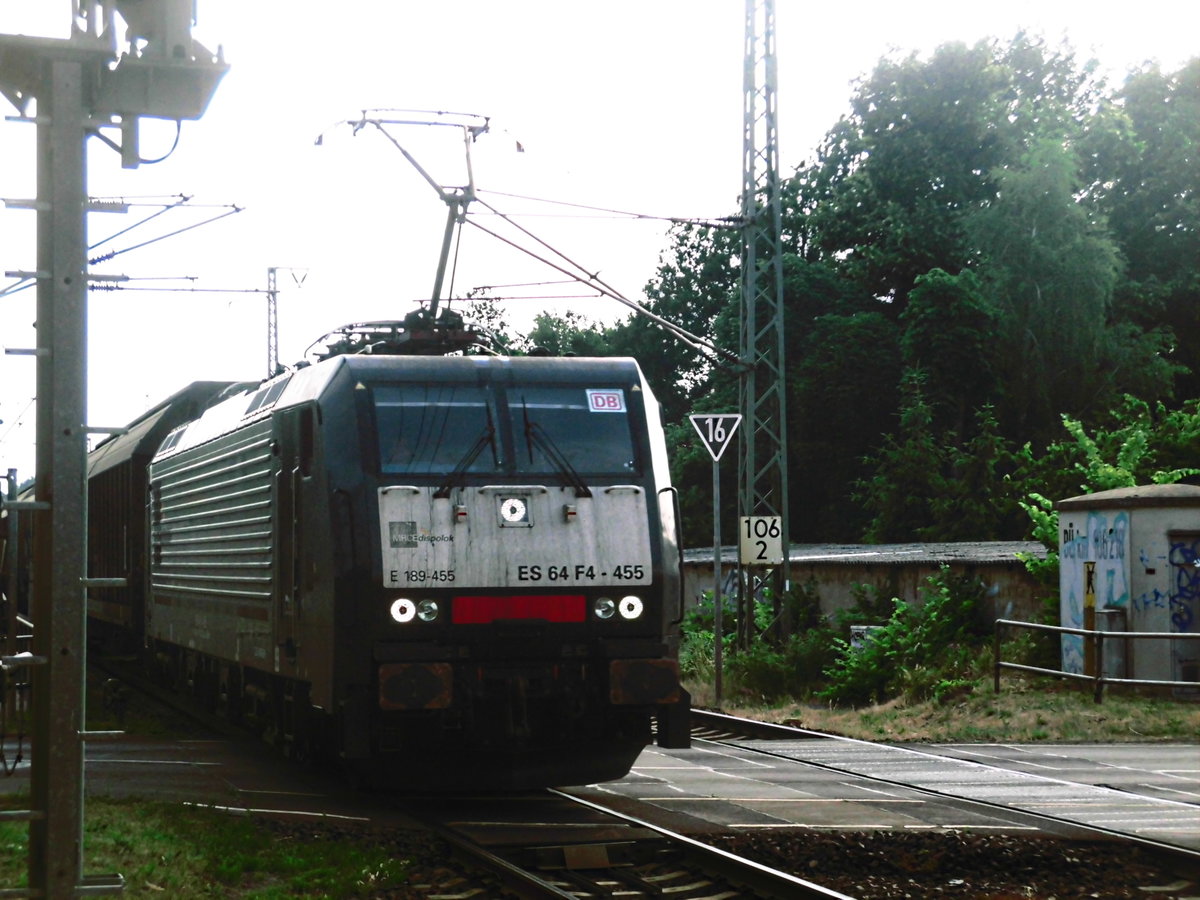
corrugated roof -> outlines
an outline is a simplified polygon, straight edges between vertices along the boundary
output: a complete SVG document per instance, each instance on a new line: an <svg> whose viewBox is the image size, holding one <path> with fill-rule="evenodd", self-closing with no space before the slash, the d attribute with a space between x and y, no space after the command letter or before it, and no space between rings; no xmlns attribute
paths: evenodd
<svg viewBox="0 0 1200 900"><path fill-rule="evenodd" d="M820 563L834 565L882 565L963 563L978 564L1018 562L1018 552L1043 560L1047 552L1045 545L1035 541L1010 541L1006 542L960 542L889 544L792 544L788 558L792 565L799 565ZM713 547L688 549L684 551L684 563L699 564L713 562ZM738 550L737 546L722 546L721 558L726 563L737 562Z"/></svg>

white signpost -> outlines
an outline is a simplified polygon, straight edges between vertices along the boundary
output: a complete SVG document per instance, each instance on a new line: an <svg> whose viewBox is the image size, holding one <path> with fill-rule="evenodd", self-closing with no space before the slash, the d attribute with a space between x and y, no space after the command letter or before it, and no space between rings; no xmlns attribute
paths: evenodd
<svg viewBox="0 0 1200 900"><path fill-rule="evenodd" d="M713 592L714 614L714 633L715 705L719 708L722 696L723 646L723 616L721 555L719 459L728 446L743 417L739 414L693 414L688 417L713 459L713 483L714 583Z"/></svg>
<svg viewBox="0 0 1200 900"><path fill-rule="evenodd" d="M739 559L743 566L771 567L781 565L784 561L782 541L782 521L780 516L740 517L739 534Z"/></svg>

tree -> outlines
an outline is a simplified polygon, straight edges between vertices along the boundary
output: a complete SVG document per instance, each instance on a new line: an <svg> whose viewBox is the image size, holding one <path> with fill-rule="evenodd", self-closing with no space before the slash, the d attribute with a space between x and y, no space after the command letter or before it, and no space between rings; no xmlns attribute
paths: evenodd
<svg viewBox="0 0 1200 900"><path fill-rule="evenodd" d="M1090 200L1106 217L1128 264L1125 278L1118 290L1118 302L1129 318L1147 328L1166 325L1172 333L1171 358L1189 370L1178 383L1182 397L1200 395L1200 273L1195 262L1200 258L1200 101L1200 57L1195 58L1174 74L1164 74L1153 65L1131 75L1107 109L1106 127L1092 131L1087 144L1092 163Z"/></svg>
<svg viewBox="0 0 1200 900"><path fill-rule="evenodd" d="M898 401L901 361L895 327L881 311L830 313L794 327L800 333L795 352L789 352L789 454L791 533L794 539L804 541L859 540L867 522L851 499L855 482L871 474L863 459L879 444L882 426L893 418Z"/></svg>
<svg viewBox="0 0 1200 900"><path fill-rule="evenodd" d="M1001 434L991 405L984 405L975 412L973 436L960 444L961 435L947 442L942 451L944 477L930 503L931 522L917 531L921 539L928 541L968 541L1018 539L1023 535L1027 524L1018 504L1024 495L1009 477L1016 467L1017 457Z"/></svg>
<svg viewBox="0 0 1200 900"><path fill-rule="evenodd" d="M905 367L925 373L924 391L937 427L950 430L960 441L965 439L973 412L987 404L999 390L996 374L997 350L995 338L1000 322L999 312L986 297L979 279L969 270L953 276L939 268L917 278L900 322L904 329L900 342Z"/></svg>
<svg viewBox="0 0 1200 900"><path fill-rule="evenodd" d="M488 298L472 298L467 303L463 312L464 321L468 327L473 327L488 337L493 351L503 354L508 353L515 349L516 338L512 334L503 312L495 300Z"/></svg>
<svg viewBox="0 0 1200 900"><path fill-rule="evenodd" d="M886 435L879 450L868 461L872 474L858 483L859 491L855 499L874 514L863 538L872 543L915 541L920 538L922 530L932 521L931 502L943 489L942 468L944 457L943 450L933 431L932 413L924 397L920 372L908 371L902 383L903 402L897 434Z"/></svg>
<svg viewBox="0 0 1200 900"><path fill-rule="evenodd" d="M855 86L849 114L830 129L815 158L784 183L785 298L791 533L800 540L979 538L1015 536L1014 502L1035 458L1060 437L1062 415L1097 428L1127 392L1153 403L1168 396L1182 361L1194 367L1184 389L1200 392L1200 298L1194 260L1200 257L1200 192L1195 147L1200 145L1200 62L1168 77L1147 68L1115 94L1064 44L1056 48L1020 32L1012 40L944 45L924 60L915 55L886 57ZM692 452L686 413L737 409L737 374L633 316L604 332L611 351L638 358L663 402L678 481L698 498L707 482L707 459ZM653 311L727 348L737 346L738 236L731 230L683 226L675 229L647 295Z"/></svg>
<svg viewBox="0 0 1200 900"><path fill-rule="evenodd" d="M953 275L972 264L976 247L964 229L964 217L995 199L995 176L1043 138L1072 143L1081 135L1087 112L1095 106L1102 85L1093 77L1091 65L1080 67L1067 46L1052 50L1042 41L1019 32L1006 46L995 40L942 45L925 61L913 55L881 59L872 73L857 84L850 113L829 132L814 163L796 175L808 200L804 224L824 260L836 261L841 271L880 298L899 315L917 278L937 268Z"/></svg>
<svg viewBox="0 0 1200 900"><path fill-rule="evenodd" d="M1120 256L1101 219L1075 200L1081 182L1073 151L1048 138L1035 144L1019 162L996 173L997 198L973 214L968 227L982 258L978 267L986 290L1002 314L997 336L1002 345L998 372L1007 389L1000 401L1000 417L1010 433L1044 437L1056 425L1059 412L1079 414L1116 397L1101 395L1111 300L1120 269Z"/></svg>
<svg viewBox="0 0 1200 900"><path fill-rule="evenodd" d="M670 247L662 254L654 279L645 287L647 310L716 345L734 353L738 345L738 294L740 274L736 261L737 235L734 231L694 225L673 226ZM610 338L616 351L638 359L658 393L669 421L681 421L702 396L711 402L714 390L722 395L722 402L736 402L736 376L730 368L713 363L712 353L700 351L638 313L633 313L611 331Z"/></svg>
<svg viewBox="0 0 1200 900"><path fill-rule="evenodd" d="M604 328L578 313L569 310L560 316L545 312L536 314L533 329L518 342L529 352L535 348L552 356L606 356L611 354Z"/></svg>

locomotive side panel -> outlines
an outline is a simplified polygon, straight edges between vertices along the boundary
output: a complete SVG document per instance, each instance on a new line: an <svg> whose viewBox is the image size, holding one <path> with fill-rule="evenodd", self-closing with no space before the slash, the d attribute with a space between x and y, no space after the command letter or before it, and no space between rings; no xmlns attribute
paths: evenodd
<svg viewBox="0 0 1200 900"><path fill-rule="evenodd" d="M332 711L336 703L332 667L335 648L335 611L333 603L333 543L331 539L327 479L323 464L327 442L323 438L321 407L315 403L306 403L275 412L276 455L275 554L273 593L276 627L272 642L279 650L275 672L307 685L310 703L319 710Z"/></svg>
<svg viewBox="0 0 1200 900"><path fill-rule="evenodd" d="M209 442L194 452L169 457L151 467L150 484L151 575L150 596L146 612L146 636L257 668L273 668L276 648L272 646L272 593L274 489L274 466L270 420L264 420Z"/></svg>
<svg viewBox="0 0 1200 900"><path fill-rule="evenodd" d="M88 574L95 578L125 578L125 587L88 587L89 643L103 651L125 653L137 650L142 645L147 572L147 515L148 467L150 459L170 431L198 415L222 391L231 386L225 382L194 382L172 395L134 421L122 433L106 439L88 456Z"/></svg>

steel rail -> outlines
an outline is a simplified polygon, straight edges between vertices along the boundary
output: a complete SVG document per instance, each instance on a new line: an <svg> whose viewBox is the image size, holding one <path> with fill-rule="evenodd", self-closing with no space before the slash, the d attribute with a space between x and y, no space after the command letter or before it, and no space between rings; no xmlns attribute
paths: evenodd
<svg viewBox="0 0 1200 900"><path fill-rule="evenodd" d="M949 798L984 809L1020 816L1035 824L1041 822L1058 826L1067 826L1080 833L1082 838L1117 839L1143 848L1147 851L1200 872L1200 851L1065 817L1030 810L1020 806L986 800L895 779L866 774L852 767L798 758L759 747L752 748L737 744L738 749L794 763L852 775L872 782L902 787L914 792L941 798ZM772 740L821 740L855 746L865 746L923 758L943 763L955 762L1008 775L1018 774L1049 783L1066 784L1100 790L1099 786L1048 778L977 761L939 755L906 747L898 747L801 728L740 718L721 713L692 709L692 727L731 735ZM719 744L728 743L720 738L698 736L692 738Z"/></svg>
<svg viewBox="0 0 1200 900"><path fill-rule="evenodd" d="M734 884L744 886L754 898L789 900L793 898L833 898L837 900L854 900L851 897L745 858L678 833L644 819L632 816L595 802L550 788L548 793L584 807L613 817L633 827L651 830L672 843L682 846L700 867Z"/></svg>

